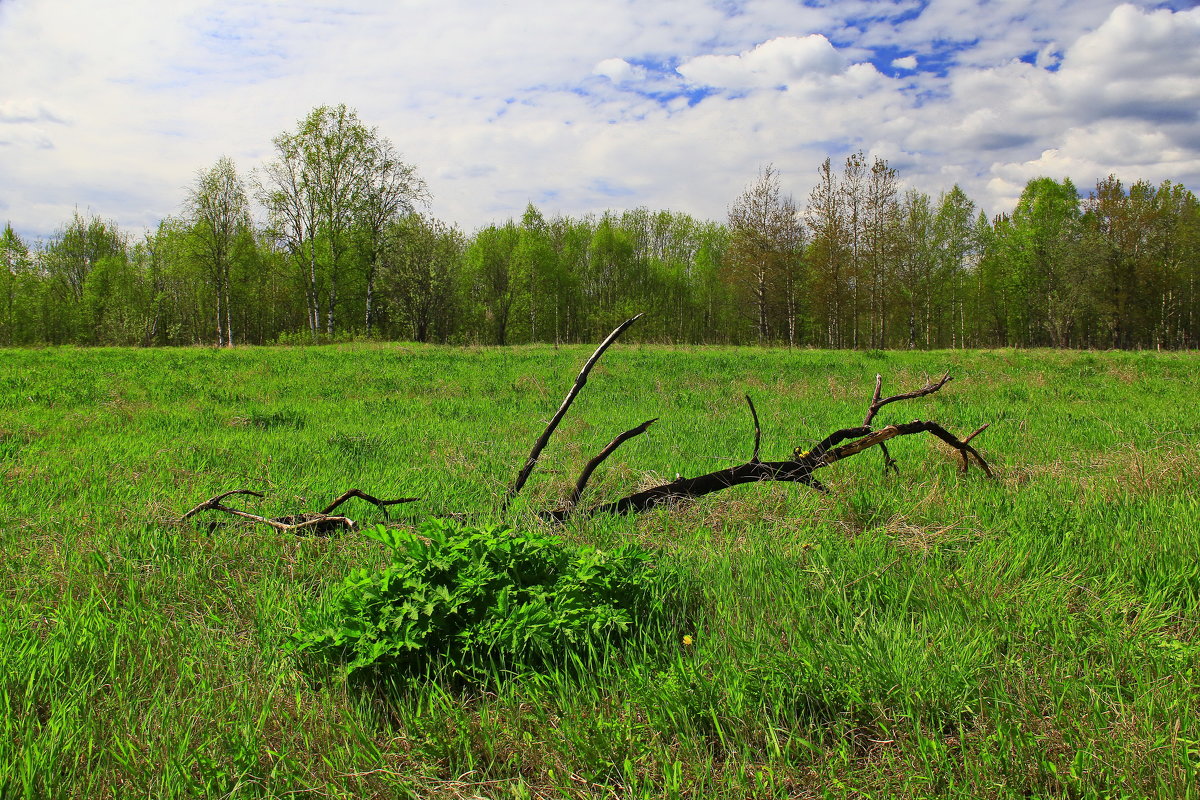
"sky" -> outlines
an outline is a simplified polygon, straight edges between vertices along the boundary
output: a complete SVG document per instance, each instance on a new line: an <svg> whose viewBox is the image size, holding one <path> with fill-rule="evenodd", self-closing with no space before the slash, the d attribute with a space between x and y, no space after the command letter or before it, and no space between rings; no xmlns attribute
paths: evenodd
<svg viewBox="0 0 1200 800"><path fill-rule="evenodd" d="M1107 0L480 0L347 0L256 2L237 0L0 0L0 219L28 239L50 236L79 209L139 232L180 211L198 171L229 155L246 178L274 156L272 141L318 105L345 103L393 143L430 186L429 213L470 230L519 216L530 201L548 216L648 206L719 220L765 164L775 165L785 190L803 207L822 160L861 151L897 167L903 186L937 194L957 183L989 214L1010 210L1028 179L1070 177L1084 191L1110 172L1125 180L1176 181L1200 191L1200 9L1194 0L1120 3Z"/></svg>

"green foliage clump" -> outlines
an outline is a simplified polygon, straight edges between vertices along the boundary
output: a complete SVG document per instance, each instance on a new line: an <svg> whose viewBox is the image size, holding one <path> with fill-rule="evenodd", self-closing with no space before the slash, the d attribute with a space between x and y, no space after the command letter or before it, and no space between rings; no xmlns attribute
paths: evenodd
<svg viewBox="0 0 1200 800"><path fill-rule="evenodd" d="M479 677L494 668L533 668L588 654L644 628L662 610L668 574L652 565L649 552L630 544L611 550L569 545L552 536L518 532L502 527L469 528L442 521L427 521L416 534L377 526L363 534L390 547L392 559L381 569L356 569L321 605L309 611L303 628L292 638L292 650L342 664L350 676L370 670L411 675L433 666L444 666L464 677Z"/></svg>

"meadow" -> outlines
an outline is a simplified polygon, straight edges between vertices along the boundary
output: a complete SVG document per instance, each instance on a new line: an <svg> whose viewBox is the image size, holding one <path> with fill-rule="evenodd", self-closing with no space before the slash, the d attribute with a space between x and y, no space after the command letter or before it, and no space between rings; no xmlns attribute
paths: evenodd
<svg viewBox="0 0 1200 800"><path fill-rule="evenodd" d="M355 533L308 538L208 516L179 525L180 514L211 495L241 487L267 494L239 506L272 516L316 509L351 487L382 497L423 497L393 511L392 525L415 526L424 516L472 512L500 522L499 501L592 347L483 348L356 344L313 348L0 350L0 796L5 798L246 797L699 797L1163 797L1200 797L1200 418L1200 355L1192 353L1036 351L851 352L616 345L604 356L505 521L520 529L551 530L534 514L563 500L584 463L618 433L657 416L649 433L625 444L593 477L587 497L598 500L747 461L754 437L743 394L752 394L762 422L762 458L778 459L862 418L879 372L887 394L916 388L948 371L955 379L936 395L885 407L874 424L930 419L961 435L992 423L974 442L997 475L959 474L956 454L928 435L889 442L901 473L885 476L874 450L820 471L829 494L786 483L745 485L646 515L575 518L556 532L569 541L608 547L636 541L687 578L690 614L580 669L521 674L480 689L436 682L392 692L313 675L283 648L305 610L355 567L380 563L381 545ZM353 500L345 512L367 525L385 521L376 508Z"/></svg>

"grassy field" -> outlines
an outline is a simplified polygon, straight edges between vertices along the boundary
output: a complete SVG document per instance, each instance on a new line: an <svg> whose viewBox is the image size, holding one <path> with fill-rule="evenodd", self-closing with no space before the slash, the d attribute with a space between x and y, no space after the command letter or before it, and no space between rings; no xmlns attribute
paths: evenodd
<svg viewBox="0 0 1200 800"><path fill-rule="evenodd" d="M954 454L930 436L910 436L891 443L902 474L884 477L875 451L821 470L829 495L791 484L749 485L637 517L597 517L564 526L565 539L607 546L635 540L688 574L697 612L685 629L661 631L579 673L530 674L478 692L438 685L402 692L356 690L340 680L316 680L280 649L309 606L354 567L379 563L381 546L353 533L329 538L284 536L263 526L178 524L171 520L206 497L237 487L269 494L248 507L272 515L316 509L346 489L426 498L397 512L406 525L425 515L480 510L488 518L591 348L454 349L386 344L255 350L0 350L0 797L896 797L1200 797L1200 415L1200 355L1188 354L986 351L891 354L615 345L595 371L507 522L542 527L530 511L558 504L584 463L617 433L657 415L652 431L624 446L593 478L592 500L747 461L753 432L742 394L753 395L763 424L763 459L777 459L863 417L877 371L897 393L949 370L956 379L937 395L884 408L875 423L931 419L962 435L991 422L976 443L998 476L959 475ZM383 519L363 503L347 512L369 524Z"/></svg>

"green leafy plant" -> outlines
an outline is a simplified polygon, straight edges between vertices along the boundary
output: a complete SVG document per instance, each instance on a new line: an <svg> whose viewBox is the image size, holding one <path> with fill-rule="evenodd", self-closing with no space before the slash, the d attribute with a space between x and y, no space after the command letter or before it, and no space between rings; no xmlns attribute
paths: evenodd
<svg viewBox="0 0 1200 800"><path fill-rule="evenodd" d="M416 534L378 526L362 533L388 546L392 560L381 569L357 569L317 607L308 612L303 628L292 638L292 650L338 663L352 676L369 670L410 674L441 664L466 677L481 677L490 667L533 668L585 655L632 634L653 620L662 610L669 574L653 566L648 552L630 544L609 551L569 545L555 537L496 527L468 528L442 521L427 521Z"/></svg>

